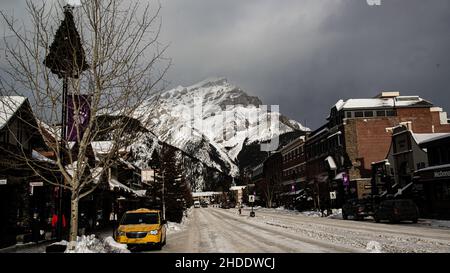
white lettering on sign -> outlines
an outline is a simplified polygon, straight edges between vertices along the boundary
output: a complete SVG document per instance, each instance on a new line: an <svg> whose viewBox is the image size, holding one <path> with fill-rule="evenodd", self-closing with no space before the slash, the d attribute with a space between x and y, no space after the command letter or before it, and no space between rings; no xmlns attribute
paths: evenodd
<svg viewBox="0 0 450 273"><path fill-rule="evenodd" d="M434 177L437 178L446 177L450 177L450 171L436 171L438 172L434 172Z"/></svg>
<svg viewBox="0 0 450 273"><path fill-rule="evenodd" d="M0 185L6 185L7 184L7 180L5 179L0 179Z"/></svg>
<svg viewBox="0 0 450 273"><path fill-rule="evenodd" d="M44 185L43 182L30 182L30 186L36 187L37 186L43 186Z"/></svg>

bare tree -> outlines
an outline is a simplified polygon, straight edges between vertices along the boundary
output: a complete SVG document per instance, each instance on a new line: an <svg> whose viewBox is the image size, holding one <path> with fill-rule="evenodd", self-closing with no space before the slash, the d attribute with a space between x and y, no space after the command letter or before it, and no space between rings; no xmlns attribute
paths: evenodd
<svg viewBox="0 0 450 273"><path fill-rule="evenodd" d="M21 157L37 174L58 172L63 178L63 182L41 175L42 179L56 186L63 187L71 192L71 200L70 241L76 241L78 226L78 201L94 191L100 179L123 151L143 132L136 128L147 126L143 116L151 105L144 105L155 94L158 88L163 88L163 78L170 65L170 60L164 57L167 46L162 46L158 41L161 28L160 5L143 1L85 0L80 7L73 8L72 14L80 35L81 44L84 50L88 68L77 59L77 54L73 53L72 65L76 76L68 79L68 114L73 116L73 126L66 131L76 130L72 138L60 137L61 129L62 109L66 98L62 97L63 81L44 64L44 60L49 53L55 31L60 23L63 9L62 3L45 1L27 1L27 10L32 23L23 22L19 23L1 10L0 14L7 27L9 37L4 39L5 47L5 59L8 65L3 71L0 80L0 88L2 96L16 94L28 97L37 121L31 122L24 120L29 126L35 126L42 136L47 146L54 156L54 164L40 165L26 156L26 150L22 149ZM80 103L80 98L86 98L90 115L83 115L82 111L86 106ZM77 48L73 44L73 52ZM137 126L136 120L141 121Z"/></svg>

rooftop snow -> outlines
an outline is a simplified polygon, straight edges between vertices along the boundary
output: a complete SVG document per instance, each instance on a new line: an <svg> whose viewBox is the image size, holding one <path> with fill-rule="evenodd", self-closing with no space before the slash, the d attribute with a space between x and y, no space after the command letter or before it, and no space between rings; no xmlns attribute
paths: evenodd
<svg viewBox="0 0 450 273"><path fill-rule="evenodd" d="M432 135L434 135L434 136L420 142L420 144L424 144L427 143L441 139L447 138L450 137L450 133L436 133Z"/></svg>
<svg viewBox="0 0 450 273"><path fill-rule="evenodd" d="M420 144L445 137L450 136L450 133L412 133L413 136L417 144Z"/></svg>
<svg viewBox="0 0 450 273"><path fill-rule="evenodd" d="M14 115L21 106L27 99L27 98L19 96L1 96L0 99L0 129L4 129L3 128L9 121Z"/></svg>
<svg viewBox="0 0 450 273"><path fill-rule="evenodd" d="M433 105L431 103L417 96L401 96L394 98L376 98L354 99L349 99L343 103L340 99L335 106L339 109L337 110L344 109L380 108L385 107L405 107L412 106L416 105L420 103L425 103L431 106Z"/></svg>

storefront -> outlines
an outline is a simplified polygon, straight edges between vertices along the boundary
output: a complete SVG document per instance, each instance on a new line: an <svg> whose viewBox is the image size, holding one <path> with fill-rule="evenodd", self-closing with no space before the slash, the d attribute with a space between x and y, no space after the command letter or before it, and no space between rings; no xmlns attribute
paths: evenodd
<svg viewBox="0 0 450 273"><path fill-rule="evenodd" d="M445 165L439 165L419 170L415 174L414 180L415 188L421 191L421 198L416 201L421 211L421 217L429 217L439 219L450 219L450 163Z"/></svg>

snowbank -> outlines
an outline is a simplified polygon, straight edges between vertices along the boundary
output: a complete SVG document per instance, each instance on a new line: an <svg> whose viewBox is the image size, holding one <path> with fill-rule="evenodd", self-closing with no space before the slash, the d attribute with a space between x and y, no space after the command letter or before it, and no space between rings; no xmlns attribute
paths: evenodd
<svg viewBox="0 0 450 273"><path fill-rule="evenodd" d="M427 219L420 219L419 222L421 224L437 228L450 228L450 222L449 220L445 220Z"/></svg>
<svg viewBox="0 0 450 273"><path fill-rule="evenodd" d="M127 249L127 245L117 243L111 236L109 236L103 239L99 239L93 234L87 236L83 235L82 237L78 236L76 241L72 242L62 241L54 243L53 245L66 245L67 247L65 253L129 253L131 252ZM70 248L73 247L73 249Z"/></svg>
<svg viewBox="0 0 450 273"><path fill-rule="evenodd" d="M176 233L182 231L186 229L191 219L192 207L189 207L185 212L182 219L181 223L172 222L168 222L167 225L167 234L171 234Z"/></svg>

